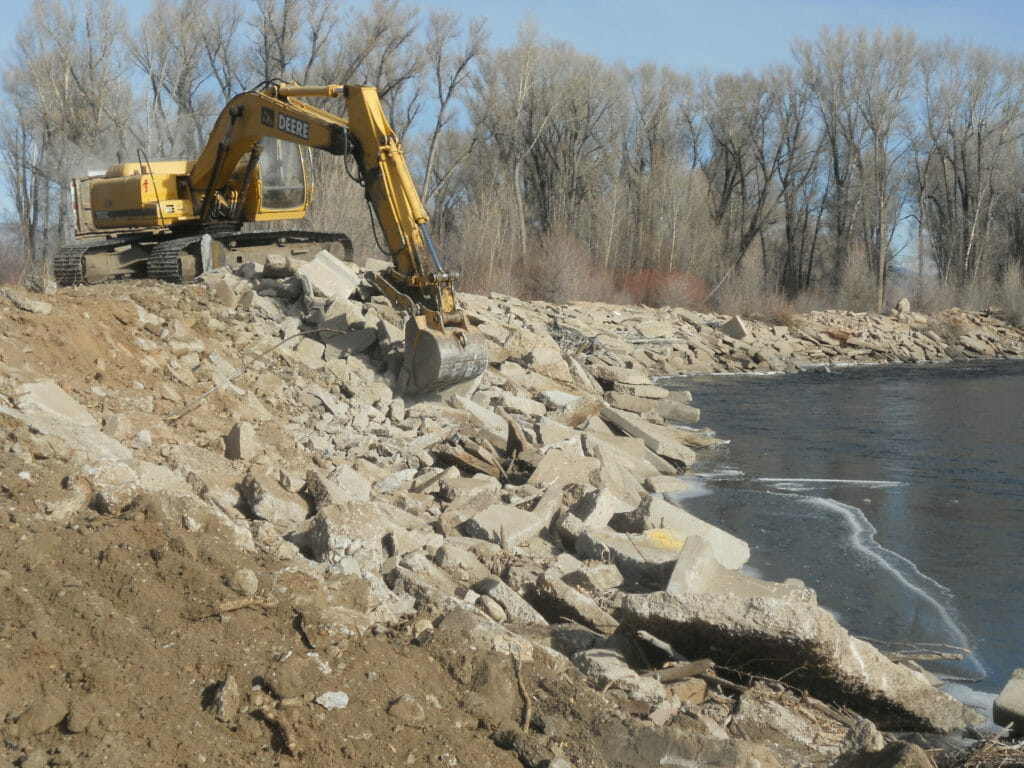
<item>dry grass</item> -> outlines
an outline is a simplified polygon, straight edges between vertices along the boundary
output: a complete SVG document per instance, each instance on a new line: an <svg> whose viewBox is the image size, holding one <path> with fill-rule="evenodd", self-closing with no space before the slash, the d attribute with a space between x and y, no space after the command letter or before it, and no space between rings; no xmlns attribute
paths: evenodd
<svg viewBox="0 0 1024 768"><path fill-rule="evenodd" d="M1004 742L995 737L979 742L968 749L953 753L947 753L937 761L938 768L1024 768L1024 741L1013 744Z"/></svg>

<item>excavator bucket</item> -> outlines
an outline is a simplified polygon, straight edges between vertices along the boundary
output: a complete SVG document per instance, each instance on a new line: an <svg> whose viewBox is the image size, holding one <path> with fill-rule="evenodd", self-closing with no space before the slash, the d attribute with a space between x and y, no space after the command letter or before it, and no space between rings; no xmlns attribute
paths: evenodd
<svg viewBox="0 0 1024 768"><path fill-rule="evenodd" d="M464 328L457 327L439 331L428 328L424 317L421 315L409 318L405 331L405 356L401 376L402 390L409 394L438 390L472 379L483 373L488 362L486 342L481 334Z"/></svg>

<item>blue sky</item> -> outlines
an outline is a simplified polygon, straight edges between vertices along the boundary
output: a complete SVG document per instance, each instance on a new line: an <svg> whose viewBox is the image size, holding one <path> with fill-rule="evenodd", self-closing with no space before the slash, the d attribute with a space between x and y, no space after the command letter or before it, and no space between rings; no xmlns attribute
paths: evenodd
<svg viewBox="0 0 1024 768"><path fill-rule="evenodd" d="M650 60L688 73L701 69L736 72L789 61L789 44L795 37L814 38L824 26L883 28L903 26L927 41L947 38L989 46L1008 53L1024 54L1024 0L888 0L608 0L551 0L545 4L527 0L420 0L420 8L449 8L470 17L485 16L489 21L493 45L501 47L513 42L519 22L531 11L536 18L542 37L566 40L580 50L612 62L621 61L630 66ZM0 49L7 49L15 30L26 17L31 4L28 0L0 0L0 13L6 23L0 26ZM144 10L151 6L149 0L129 0L121 5Z"/></svg>
<svg viewBox="0 0 1024 768"><path fill-rule="evenodd" d="M705 68L717 71L740 72L790 60L789 45L796 38L814 38L826 26L879 28L904 27L925 40L953 39L992 47L1008 53L1024 53L1024 0L975 0L971 2L944 0L685 0L554 0L544 3L509 0L450 0L436 5L456 9L469 16L487 16L494 45L502 46L512 41L519 21L526 13L533 12L543 36L565 40L585 52L632 66L650 60L687 73Z"/></svg>

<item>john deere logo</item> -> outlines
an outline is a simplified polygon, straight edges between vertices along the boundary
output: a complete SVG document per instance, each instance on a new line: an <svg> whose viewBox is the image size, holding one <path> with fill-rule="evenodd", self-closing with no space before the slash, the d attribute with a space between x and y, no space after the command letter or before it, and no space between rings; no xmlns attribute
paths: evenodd
<svg viewBox="0 0 1024 768"><path fill-rule="evenodd" d="M274 111L267 107L261 107L261 120L262 124L272 127L274 126Z"/></svg>

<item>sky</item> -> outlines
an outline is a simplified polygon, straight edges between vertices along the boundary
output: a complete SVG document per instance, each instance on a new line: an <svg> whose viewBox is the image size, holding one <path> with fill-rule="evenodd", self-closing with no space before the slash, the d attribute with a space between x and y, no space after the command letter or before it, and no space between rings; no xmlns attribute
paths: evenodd
<svg viewBox="0 0 1024 768"><path fill-rule="evenodd" d="M518 22L528 13L535 15L542 37L568 41L581 51L632 66L651 61L686 73L703 69L736 73L791 61L790 44L796 38L814 39L823 28L840 26L889 29L896 26L913 31L921 40L938 41L946 38L995 48L1007 53L1024 54L1024 0L677 0L555 0L545 3L515 0L444 0L435 4L457 10L470 17L487 16L493 44L501 47L514 41Z"/></svg>
<svg viewBox="0 0 1024 768"><path fill-rule="evenodd" d="M632 66L649 61L691 74L701 69L738 73L792 60L788 48L795 38L815 38L823 28L839 26L889 29L895 25L915 32L921 40L940 40L945 38L988 46L1007 53L1024 54L1024 0L721 0L497 0L419 0L421 9L442 8L458 11L468 18L487 17L493 47L505 47L514 41L519 23L532 12L542 39L566 40L582 52L596 55L610 63L619 62ZM19 24L28 16L30 0L0 0L0 50L7 49ZM121 0L130 18L152 6L149 0ZM370 0L356 0L357 6Z"/></svg>

